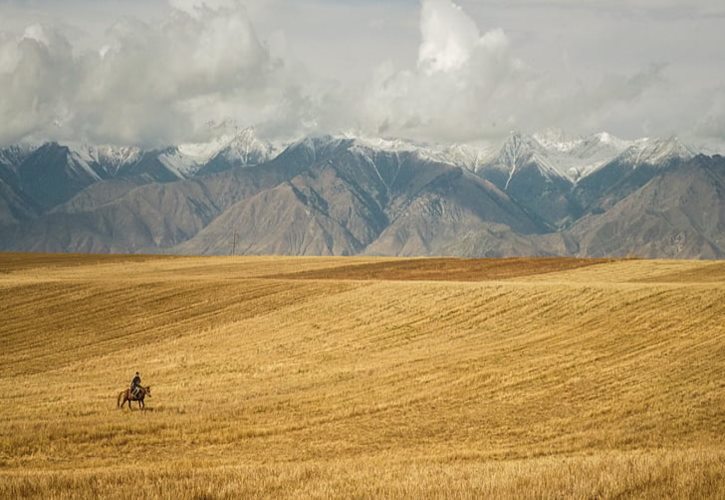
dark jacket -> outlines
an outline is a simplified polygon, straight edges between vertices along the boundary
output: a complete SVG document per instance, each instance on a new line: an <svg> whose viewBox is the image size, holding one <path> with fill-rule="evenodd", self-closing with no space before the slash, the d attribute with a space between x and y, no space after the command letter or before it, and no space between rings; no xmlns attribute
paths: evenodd
<svg viewBox="0 0 725 500"><path fill-rule="evenodd" d="M131 384L132 387L140 386L141 384L141 379L139 376L135 376L132 381Z"/></svg>

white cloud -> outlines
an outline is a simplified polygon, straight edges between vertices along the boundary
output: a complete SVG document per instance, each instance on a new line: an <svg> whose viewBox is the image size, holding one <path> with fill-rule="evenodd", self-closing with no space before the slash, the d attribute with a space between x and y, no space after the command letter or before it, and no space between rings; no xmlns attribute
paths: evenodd
<svg viewBox="0 0 725 500"><path fill-rule="evenodd" d="M707 98L706 106L707 110L700 119L697 125L697 135L707 142L717 142L721 147L720 152L725 154L725 86L713 90Z"/></svg>
<svg viewBox="0 0 725 500"><path fill-rule="evenodd" d="M239 6L240 2L237 0L169 0L170 6L178 10L193 16L198 16L202 15L203 11L208 10L217 11L225 9L231 10Z"/></svg>
<svg viewBox="0 0 725 500"><path fill-rule="evenodd" d="M26 136L159 146L184 140L197 139L208 133L207 122L271 123L287 117L280 107L294 85L283 61L273 57L257 36L243 6L235 0L173 1L178 6L164 22L155 26L130 18L112 25L102 49L76 54L66 38L45 27L31 25L20 38L6 37L0 43L0 86L5 97L0 104L0 115L10 118L0 126L0 143L13 142Z"/></svg>
<svg viewBox="0 0 725 500"><path fill-rule="evenodd" d="M605 129L624 136L677 133L711 137L723 133L722 91L725 71L713 62L722 52L722 35L717 22L699 15L684 21L668 14L679 8L676 0L623 2L556 0L423 0L419 2L338 2L311 0L169 0L163 7L140 0L101 5L89 0L70 0L62 6L50 0L34 0L35 11L14 0L0 6L7 33L0 33L0 144L30 137L158 146L174 143L203 141L225 124L256 125L261 132L278 138L345 130L434 141L466 141L499 137L515 128L528 131L557 126L579 134ZM114 18L133 11L104 32L97 27L99 18ZM715 0L698 4L697 13L718 11ZM91 5L98 9L86 19L88 26L82 26L83 14Z"/></svg>
<svg viewBox="0 0 725 500"><path fill-rule="evenodd" d="M36 25L28 27L20 38L4 37L0 38L0 87L2 94L0 101L0 116L4 117L0 129L0 142L9 142L21 139L36 130L39 126L52 127L54 122L68 115L72 99L69 94L78 83L78 76L73 69L75 63L70 44L61 36L49 28Z"/></svg>
<svg viewBox="0 0 725 500"><path fill-rule="evenodd" d="M427 73L455 70L459 69L467 63L475 46L480 40L479 30L474 21L464 13L461 7L447 0L428 0L422 3L421 24L422 41L419 51L418 65Z"/></svg>
<svg viewBox="0 0 725 500"><path fill-rule="evenodd" d="M364 117L365 132L436 141L469 141L498 138L515 129L531 132L547 128L561 128L586 133L609 129L627 136L679 132L686 136L686 126L678 130L667 129L663 124L670 125L694 110L670 102L674 88L667 89L666 65L650 64L632 71L616 68L580 79L570 72L558 73L524 62L517 54L508 35L499 27L482 34L473 19L452 0L423 0L420 21L421 42L416 69L397 70L389 63L379 68L368 91L360 115Z"/></svg>
<svg viewBox="0 0 725 500"><path fill-rule="evenodd" d="M481 35L475 22L456 4L449 0L423 0L420 21L421 41L417 65L414 70L397 71L389 64L380 67L369 89L363 112L369 132L433 140L468 140L506 133L517 121L516 103L528 98L537 80L537 76L513 55L507 35L499 28Z"/></svg>

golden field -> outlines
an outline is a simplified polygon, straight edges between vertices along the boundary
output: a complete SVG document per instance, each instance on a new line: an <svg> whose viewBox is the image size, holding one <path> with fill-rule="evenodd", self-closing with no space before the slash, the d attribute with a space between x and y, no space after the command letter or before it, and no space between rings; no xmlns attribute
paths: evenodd
<svg viewBox="0 0 725 500"><path fill-rule="evenodd" d="M246 497L659 498L666 497L725 498L725 262L543 259L474 260L434 259L65 256L0 254L0 498L33 497ZM116 409L116 398L137 369L153 391L145 411Z"/></svg>

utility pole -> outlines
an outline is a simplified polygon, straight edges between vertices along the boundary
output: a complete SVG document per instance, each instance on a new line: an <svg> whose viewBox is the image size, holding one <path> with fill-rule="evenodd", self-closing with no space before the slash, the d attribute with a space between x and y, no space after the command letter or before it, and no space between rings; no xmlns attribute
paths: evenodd
<svg viewBox="0 0 725 500"><path fill-rule="evenodd" d="M236 249L237 237L237 233L238 232L234 231L233 238L233 245L232 254L233 256L236 255Z"/></svg>

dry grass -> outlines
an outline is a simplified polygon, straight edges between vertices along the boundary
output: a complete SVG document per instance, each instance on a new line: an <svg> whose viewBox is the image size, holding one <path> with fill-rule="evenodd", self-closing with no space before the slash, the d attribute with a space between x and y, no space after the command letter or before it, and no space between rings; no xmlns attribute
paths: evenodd
<svg viewBox="0 0 725 500"><path fill-rule="evenodd" d="M369 280L436 281L460 281L465 282L515 278L564 271L613 262L611 259L543 258L532 259L522 258L488 259L417 258L416 258L414 259L400 259L323 268L270 276L274 278L297 279Z"/></svg>
<svg viewBox="0 0 725 500"><path fill-rule="evenodd" d="M0 255L0 497L152 496L197 497L401 497L725 497L725 268L718 263L653 261L561 262L518 259L495 269L495 261L290 258L100 258ZM148 412L116 410L115 397L137 369L153 390Z"/></svg>

